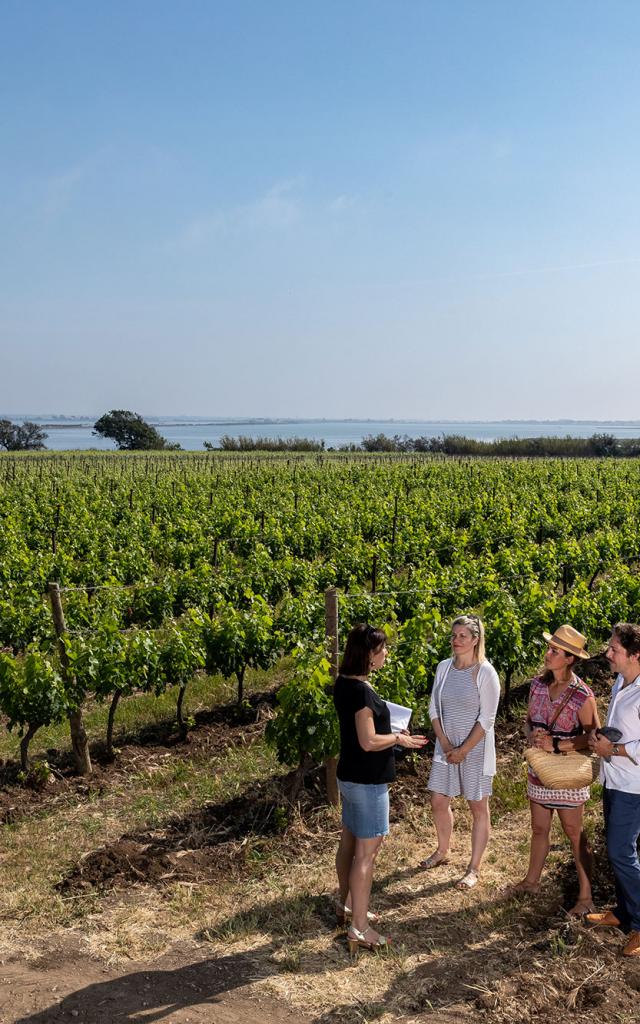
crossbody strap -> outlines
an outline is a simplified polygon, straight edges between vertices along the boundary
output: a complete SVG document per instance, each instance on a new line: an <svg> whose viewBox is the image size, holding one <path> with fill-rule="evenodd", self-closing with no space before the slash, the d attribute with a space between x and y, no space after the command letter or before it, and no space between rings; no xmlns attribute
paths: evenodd
<svg viewBox="0 0 640 1024"><path fill-rule="evenodd" d="M547 725L547 729L551 732L554 725L562 712L569 702L574 692L578 691L579 685L573 679L567 690L565 696L550 722Z"/></svg>

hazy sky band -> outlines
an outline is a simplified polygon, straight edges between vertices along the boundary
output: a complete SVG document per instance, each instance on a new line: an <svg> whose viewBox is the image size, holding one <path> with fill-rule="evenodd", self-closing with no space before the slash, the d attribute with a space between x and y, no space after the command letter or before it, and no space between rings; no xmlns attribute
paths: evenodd
<svg viewBox="0 0 640 1024"><path fill-rule="evenodd" d="M628 381L638 381L636 328L639 306L638 141L640 4L628 2L360 2L340 3L122 2L5 0L0 13L0 343L0 408L68 412L115 407L216 415L455 418L633 417L603 380L610 365Z"/></svg>

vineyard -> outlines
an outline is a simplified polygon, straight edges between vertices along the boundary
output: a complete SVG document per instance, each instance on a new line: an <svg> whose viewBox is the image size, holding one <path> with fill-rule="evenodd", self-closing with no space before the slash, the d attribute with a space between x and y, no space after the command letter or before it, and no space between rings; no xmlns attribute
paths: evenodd
<svg viewBox="0 0 640 1024"><path fill-rule="evenodd" d="M63 719L90 699L111 705L105 746L111 754L117 705L130 694L178 688L176 715L183 732L189 727L182 707L189 682L199 670L234 678L241 704L245 672L292 654L298 662L271 733L285 762L297 763L306 753L320 760L336 751L330 703L322 699L326 682L324 591L338 588L340 635L360 618L387 624L395 639L394 657L379 684L385 694L422 710L435 664L448 652L448 618L463 610L479 610L486 621L488 650L502 678L507 702L512 678L539 662L542 630L568 620L598 646L615 620L634 619L640 607L639 467L634 462L523 461L506 464L371 457L251 458L212 456L85 456L2 459L0 467L0 711L20 734L23 769L28 765L29 745L38 728ZM60 652L47 591L53 581L59 586L65 631Z"/></svg>
<svg viewBox="0 0 640 1024"><path fill-rule="evenodd" d="M500 787L494 806L506 829L494 875L522 859L526 820L509 832L510 816L524 813L516 723L509 720L511 692L540 664L543 632L567 621L587 635L591 653L599 651L614 621L640 619L640 464L634 459L481 460L425 455L275 454L209 453L0 455L0 724L5 728L3 777L12 794L5 835L18 851L20 787L37 789L46 808L51 736L62 737L85 789L59 790L60 822L86 860L69 851L59 865L42 866L41 908L55 887L55 923L84 920L101 885L191 885L187 915L185 889L172 889L171 912L202 923L201 940L224 952L225 942L257 942L271 918L231 911L240 891L231 879L242 866L242 899L259 906L269 880L285 873L301 894L316 870L321 878L333 856L336 820L328 809L321 765L337 753L337 729L330 692L331 661L352 623L365 619L385 626L391 638L391 658L375 681L382 695L414 708L414 724L428 726L428 696L436 663L449 653L449 620L462 611L477 611L486 622L487 652L503 683ZM314 926L298 896L291 895L275 947L283 979L303 964ZM149 767L133 742L127 707L156 704L175 745ZM430 827L423 804L423 761L401 772L402 842ZM442 903L450 924L432 948L416 938L421 956L447 950L451 928L485 934L489 909L469 921ZM386 865L391 886L413 885L406 845ZM493 920L496 959L504 954L501 941L517 948L513 922L504 915ZM197 887L216 881L215 915L226 913L225 926L203 927L212 906ZM402 979L408 967L399 960L392 965L398 1013L409 1005ZM361 966L362 983L384 992L388 969ZM413 1009L446 1005L431 979ZM479 981L488 961L480 958L471 996L460 989L460 1000L489 998ZM114 811L125 777L133 795L125 811ZM293 777L302 789L297 809L283 797ZM326 1023L350 1018L352 1002L343 992L344 1004ZM86 717L100 721L101 736L86 736ZM166 918L168 903L157 896L156 921ZM309 999L297 993L292 1004L309 1010ZM171 798L188 807L178 821ZM24 920L41 913L20 903ZM529 922L535 938L540 906ZM572 945L561 929L556 943ZM153 790L153 814L144 802Z"/></svg>

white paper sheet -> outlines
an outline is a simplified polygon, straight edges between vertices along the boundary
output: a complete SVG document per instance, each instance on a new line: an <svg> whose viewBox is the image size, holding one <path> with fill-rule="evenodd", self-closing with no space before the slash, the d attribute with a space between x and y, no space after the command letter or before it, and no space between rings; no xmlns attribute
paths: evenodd
<svg viewBox="0 0 640 1024"><path fill-rule="evenodd" d="M385 701L390 712L391 718L391 731L395 733L408 729L412 713L411 709L402 706L389 701Z"/></svg>

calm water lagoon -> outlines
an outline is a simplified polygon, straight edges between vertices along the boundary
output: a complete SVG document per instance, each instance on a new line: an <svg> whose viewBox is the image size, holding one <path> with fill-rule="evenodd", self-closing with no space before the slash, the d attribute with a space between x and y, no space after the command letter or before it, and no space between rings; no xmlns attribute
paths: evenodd
<svg viewBox="0 0 640 1024"><path fill-rule="evenodd" d="M168 441L178 443L186 450L203 450L203 442L207 441L217 447L223 435L277 438L302 437L325 442L327 448L353 443L358 445L365 436L380 434L415 437L454 434L481 440L518 437L557 436L589 437L595 433L608 433L620 438L640 437L640 421L507 421L485 422L478 421L326 420L265 420L247 419L227 420L199 418L148 418ZM49 450L113 450L114 442L92 435L92 420L83 421L49 417L11 417L15 420L26 418L43 425L48 435L46 445Z"/></svg>

